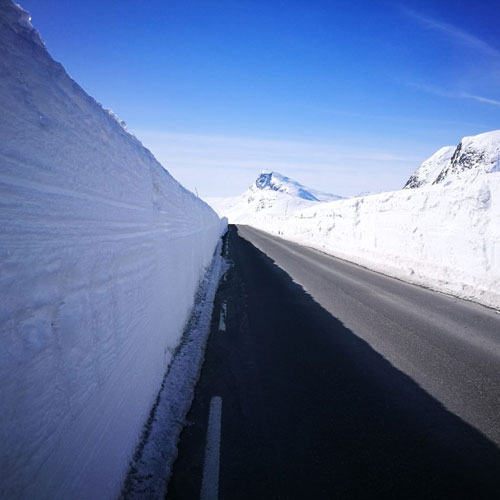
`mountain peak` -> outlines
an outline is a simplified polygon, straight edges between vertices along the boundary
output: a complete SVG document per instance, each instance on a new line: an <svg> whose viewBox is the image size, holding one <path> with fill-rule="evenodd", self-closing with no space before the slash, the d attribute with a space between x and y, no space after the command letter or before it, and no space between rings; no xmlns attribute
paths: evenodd
<svg viewBox="0 0 500 500"><path fill-rule="evenodd" d="M464 172L474 170L480 173L488 173L500 170L500 129L474 136L464 137L456 147L450 146L442 148L425 161L421 165L408 180L403 189L410 189L432 184L437 184L459 176Z"/></svg>
<svg viewBox="0 0 500 500"><path fill-rule="evenodd" d="M434 182L436 184L448 179L449 177L458 175L463 172L470 170L475 170L482 173L488 173L500 170L500 130L496 130L473 136L465 137L461 140L451 158Z"/></svg>
<svg viewBox="0 0 500 500"><path fill-rule="evenodd" d="M402 189L411 189L421 187L421 186L433 183L451 159L456 149L456 146L446 146L441 148L435 153L421 164L408 180Z"/></svg>
<svg viewBox="0 0 500 500"><path fill-rule="evenodd" d="M276 178L276 174L274 172L267 170L263 170L259 175L256 180L255 183L256 187L260 189L264 189L268 187L270 187L273 174L274 174Z"/></svg>
<svg viewBox="0 0 500 500"><path fill-rule="evenodd" d="M301 184L277 172L267 170L263 170L256 179L255 183L255 187L260 190L267 190L276 191L288 194L295 197L310 201L321 201L310 190Z"/></svg>
<svg viewBox="0 0 500 500"><path fill-rule="evenodd" d="M271 170L262 170L249 188L239 197L229 198L210 199L210 203L218 213L227 217L233 222L240 220L245 220L258 212L264 211L268 213L283 215L298 209L309 207L317 203L335 201L343 198L340 196L323 192L309 188L282 174Z"/></svg>

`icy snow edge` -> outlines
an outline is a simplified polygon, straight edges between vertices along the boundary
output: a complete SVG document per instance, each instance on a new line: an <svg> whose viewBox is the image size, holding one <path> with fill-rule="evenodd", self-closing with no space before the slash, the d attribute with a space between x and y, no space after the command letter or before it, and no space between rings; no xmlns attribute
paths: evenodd
<svg viewBox="0 0 500 500"><path fill-rule="evenodd" d="M121 500L158 499L165 497L173 465L177 457L177 446L194 394L194 390L203 362L211 321L215 296L220 279L226 270L227 263L222 255L222 240L219 240L212 262L201 281L197 291L193 308L180 343L168 368L156 401L152 409L141 440L134 455L123 489Z"/></svg>
<svg viewBox="0 0 500 500"><path fill-rule="evenodd" d="M10 4L7 2L3 1L5 10L9 24L16 32L30 39L45 49L45 44L39 32L31 25L31 17L28 11L24 10L19 4L15 3Z"/></svg>

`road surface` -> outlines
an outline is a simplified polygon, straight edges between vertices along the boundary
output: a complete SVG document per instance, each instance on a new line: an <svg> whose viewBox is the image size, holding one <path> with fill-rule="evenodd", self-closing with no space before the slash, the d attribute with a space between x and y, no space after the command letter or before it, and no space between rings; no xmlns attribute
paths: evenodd
<svg viewBox="0 0 500 500"><path fill-rule="evenodd" d="M500 499L500 316L495 311L399 281L245 226L231 227L226 238L226 254L232 265L218 291L206 357L186 427L181 436L178 456L169 486L168 499L412 499Z"/></svg>

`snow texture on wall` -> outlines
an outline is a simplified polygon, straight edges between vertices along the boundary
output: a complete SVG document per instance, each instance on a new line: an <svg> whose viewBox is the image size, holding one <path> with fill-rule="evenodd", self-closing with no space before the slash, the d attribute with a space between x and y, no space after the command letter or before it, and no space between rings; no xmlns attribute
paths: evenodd
<svg viewBox="0 0 500 500"><path fill-rule="evenodd" d="M31 499L97 499L118 497L130 459L160 387L166 369L189 315L200 278L210 262L224 225L211 208L177 183L142 145L68 76L61 65L53 61L36 31L30 25L28 15L9 0L0 0L0 179L1 227L0 322L2 348L0 352L0 403L2 409L0 431L0 489L2 498Z"/></svg>
<svg viewBox="0 0 500 500"><path fill-rule="evenodd" d="M290 213L286 217L263 211L239 213L237 219L229 221L249 225L401 279L500 309L500 172L484 173L481 168L462 173L460 177L439 184L424 186L419 189L404 190L320 204Z"/></svg>

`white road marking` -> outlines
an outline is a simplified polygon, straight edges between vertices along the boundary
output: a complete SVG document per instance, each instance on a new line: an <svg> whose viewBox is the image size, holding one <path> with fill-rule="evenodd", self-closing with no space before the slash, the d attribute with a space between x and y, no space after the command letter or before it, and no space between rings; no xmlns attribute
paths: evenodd
<svg viewBox="0 0 500 500"><path fill-rule="evenodd" d="M226 331L226 321L227 307L227 303L223 301L222 307L221 305L219 324L219 331L223 332Z"/></svg>
<svg viewBox="0 0 500 500"><path fill-rule="evenodd" d="M205 453L202 482L200 494L200 500L218 500L219 469L220 461L221 420L222 406L222 397L215 396L211 399L210 404Z"/></svg>

